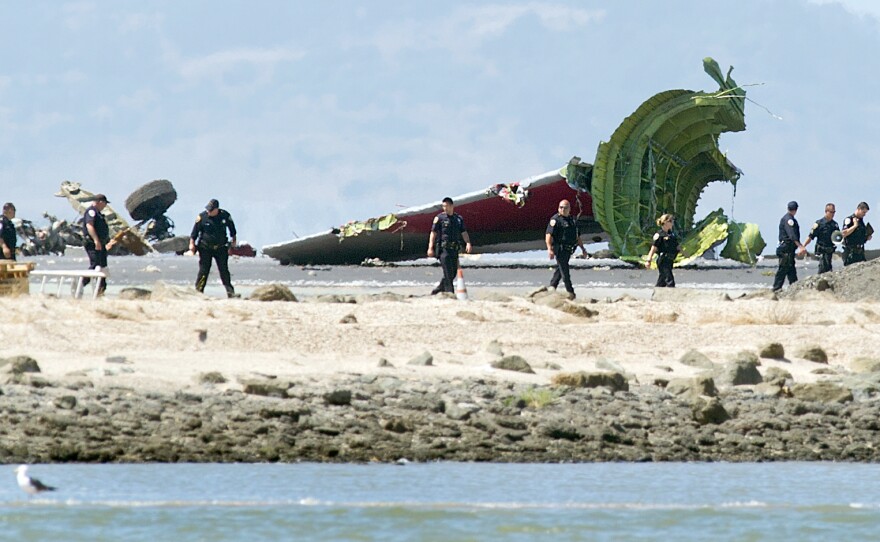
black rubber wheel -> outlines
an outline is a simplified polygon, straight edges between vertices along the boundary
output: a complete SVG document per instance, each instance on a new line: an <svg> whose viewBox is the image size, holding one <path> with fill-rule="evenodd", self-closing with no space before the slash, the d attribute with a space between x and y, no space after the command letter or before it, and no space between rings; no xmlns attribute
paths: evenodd
<svg viewBox="0 0 880 542"><path fill-rule="evenodd" d="M167 180L156 180L145 184L131 193L125 201L125 206L132 218L137 221L146 220L160 216L176 201L177 194L171 182Z"/></svg>

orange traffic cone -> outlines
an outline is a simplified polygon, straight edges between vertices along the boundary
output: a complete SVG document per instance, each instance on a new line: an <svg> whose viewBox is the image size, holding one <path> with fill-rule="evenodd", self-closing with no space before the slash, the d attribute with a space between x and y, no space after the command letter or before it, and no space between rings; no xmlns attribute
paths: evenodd
<svg viewBox="0 0 880 542"><path fill-rule="evenodd" d="M468 295L463 276L462 268L459 268L455 282L455 293L458 300L468 300Z"/></svg>

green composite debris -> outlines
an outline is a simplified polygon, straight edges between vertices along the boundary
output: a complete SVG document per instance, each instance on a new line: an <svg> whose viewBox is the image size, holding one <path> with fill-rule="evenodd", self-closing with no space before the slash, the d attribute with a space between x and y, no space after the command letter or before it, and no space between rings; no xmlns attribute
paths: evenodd
<svg viewBox="0 0 880 542"><path fill-rule="evenodd" d="M713 58L703 60L705 70L719 85L719 90L711 93L682 90L660 92L646 101L620 125L608 141L600 143L591 173L591 188L594 216L609 236L609 247L624 260L637 261L649 251L652 234L657 231L656 217L670 212L676 217L675 228L687 240L693 239L694 249L716 246L728 236L727 219L716 217L707 223L694 224L697 203L703 190L712 182L727 182L735 185L742 173L717 146L720 133L745 131L744 111L745 92L730 76L732 68L724 76ZM753 263L760 235L755 225L743 225L742 231L750 233L737 238L742 247L730 249L727 253L739 261ZM689 253L691 260L703 253Z"/></svg>
<svg viewBox="0 0 880 542"><path fill-rule="evenodd" d="M364 221L352 221L340 227L339 235L341 241L346 238L356 236L366 232L379 231L385 230L398 223L398 218L393 214L388 214L378 217L368 219Z"/></svg>

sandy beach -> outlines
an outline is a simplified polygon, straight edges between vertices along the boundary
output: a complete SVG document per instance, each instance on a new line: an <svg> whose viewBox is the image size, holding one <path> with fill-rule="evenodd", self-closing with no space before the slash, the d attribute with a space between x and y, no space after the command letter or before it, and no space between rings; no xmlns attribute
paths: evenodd
<svg viewBox="0 0 880 542"><path fill-rule="evenodd" d="M840 459L875 461L880 450L874 413L879 365L872 348L880 327L880 304L875 296L848 302L854 292L872 293L874 263L859 268L807 279L778 296L763 288L675 288L579 286L577 301L527 285L473 288L467 301L383 289L383 284L280 288L295 293L297 302L231 299L199 294L188 285L119 278L106 297L95 300L40 294L0 300L3 312L0 410L19 424L0 433L0 461L240 461L449 459L511 461ZM256 296L265 285L250 288L247 296ZM813 441L832 438L831 444L817 447ZM135 291L150 297L128 300ZM853 426L840 427L841 416ZM748 443L760 437L760 448Z"/></svg>

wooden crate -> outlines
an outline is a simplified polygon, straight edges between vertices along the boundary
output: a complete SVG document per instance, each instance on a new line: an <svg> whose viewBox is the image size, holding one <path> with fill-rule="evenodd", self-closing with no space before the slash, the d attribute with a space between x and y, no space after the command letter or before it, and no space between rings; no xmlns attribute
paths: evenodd
<svg viewBox="0 0 880 542"><path fill-rule="evenodd" d="M29 294L29 277L30 271L34 269L35 265L33 262L17 262L13 260L0 260L0 296L16 296Z"/></svg>
<svg viewBox="0 0 880 542"><path fill-rule="evenodd" d="M7 297L25 295L29 295L29 280L27 276L23 277L5 278L0 278L0 296Z"/></svg>
<svg viewBox="0 0 880 542"><path fill-rule="evenodd" d="M13 260L8 260L0 259L0 280L14 278L27 278L31 270L35 269L35 263L31 262L17 262Z"/></svg>

